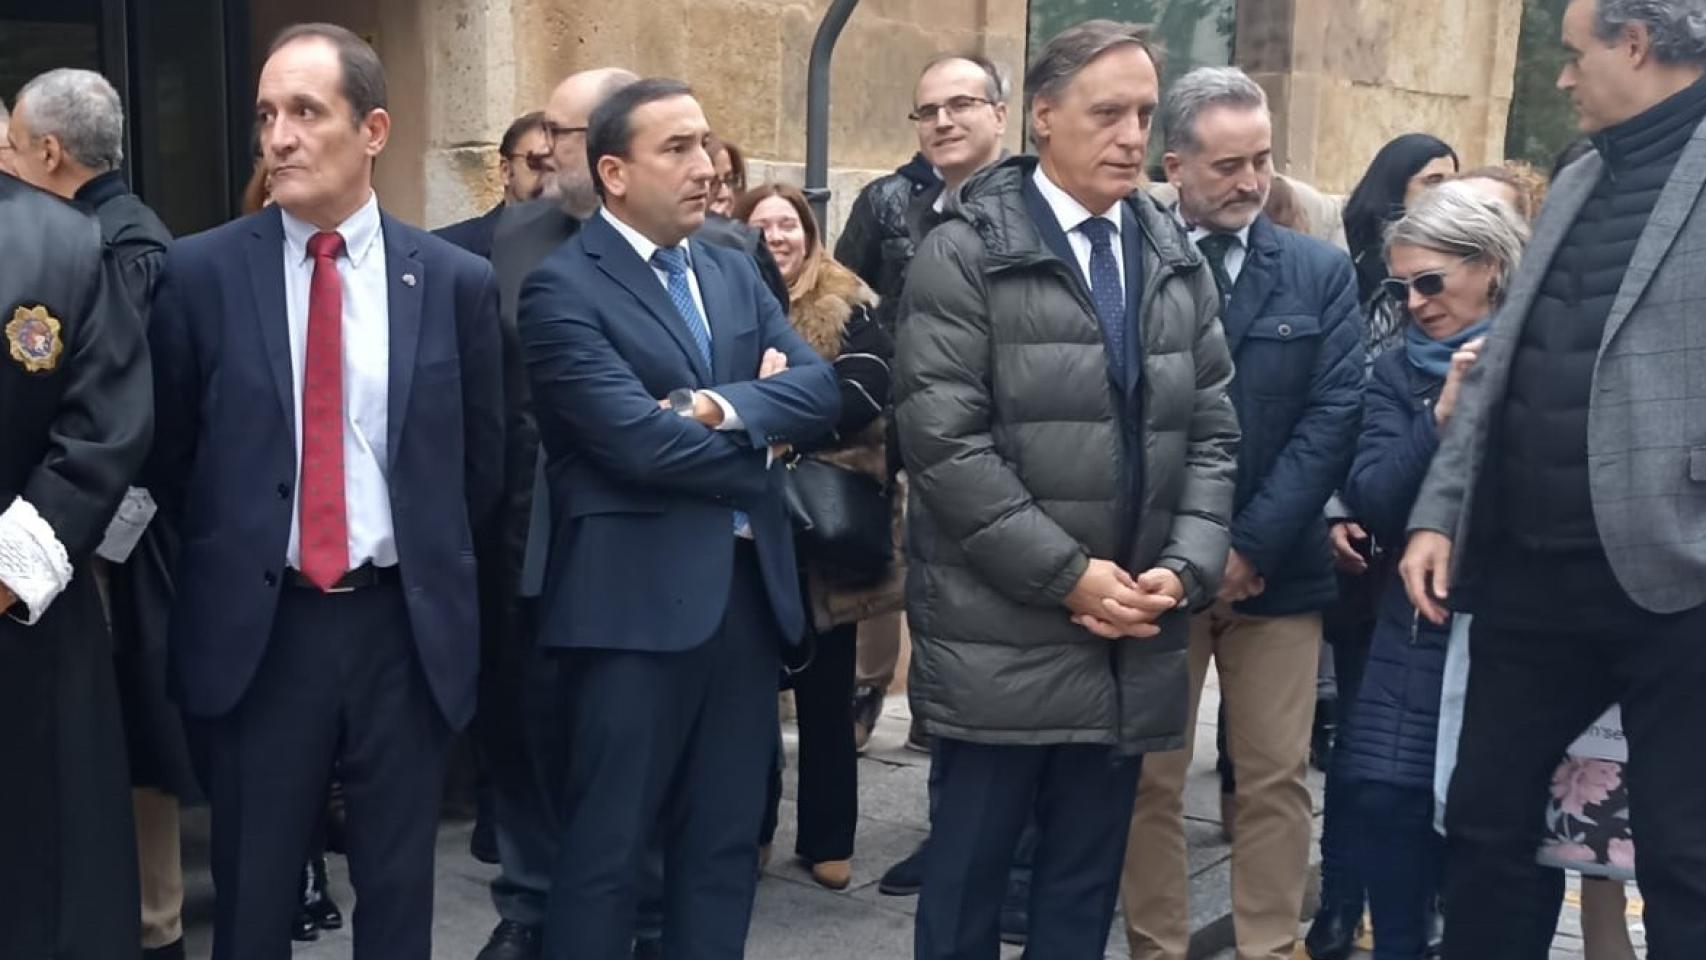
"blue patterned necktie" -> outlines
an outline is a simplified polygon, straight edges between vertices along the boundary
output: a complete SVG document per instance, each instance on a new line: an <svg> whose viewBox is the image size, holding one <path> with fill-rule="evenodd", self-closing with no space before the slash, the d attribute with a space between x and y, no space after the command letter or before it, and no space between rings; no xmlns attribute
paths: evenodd
<svg viewBox="0 0 1706 960"><path fill-rule="evenodd" d="M679 247L667 248L659 247L652 255L651 264L666 273L668 294L682 320L689 330L707 369L712 369L711 339L708 324L697 306L689 283L685 251ZM751 536L750 519L745 512L737 510L732 512L736 536Z"/></svg>
<svg viewBox="0 0 1706 960"><path fill-rule="evenodd" d="M1240 242L1236 235L1223 233L1209 233L1196 242L1209 264L1222 300L1223 309L1231 297L1235 283L1230 274L1227 262L1231 248Z"/></svg>
<svg viewBox="0 0 1706 960"><path fill-rule="evenodd" d="M680 247L668 248L659 247L653 254L651 260L653 266L667 274L667 289L674 306L693 338L707 369L712 367L711 343L709 329L693 297L689 282L685 252Z"/></svg>
<svg viewBox="0 0 1706 960"><path fill-rule="evenodd" d="M1113 243L1114 225L1105 218L1094 217L1077 226L1077 230L1091 241L1089 280L1092 299L1104 337L1108 355L1108 366L1122 385L1126 378L1126 300Z"/></svg>

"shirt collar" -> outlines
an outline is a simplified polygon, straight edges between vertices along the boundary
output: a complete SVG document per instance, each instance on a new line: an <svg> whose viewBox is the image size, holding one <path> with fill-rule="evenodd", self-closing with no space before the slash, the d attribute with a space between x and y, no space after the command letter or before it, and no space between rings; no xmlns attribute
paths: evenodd
<svg viewBox="0 0 1706 960"><path fill-rule="evenodd" d="M624 237L647 266L653 266L651 261L654 253L659 249L659 245L609 211L606 207L600 206L600 215ZM676 248L684 255L688 268L692 269L692 261L689 244L683 242Z"/></svg>
<svg viewBox="0 0 1706 960"><path fill-rule="evenodd" d="M1122 227L1118 200L1101 214L1093 214L1056 184L1046 175L1041 164L1037 164L1033 176L1033 181L1043 198L1054 214L1063 232L1069 235L1085 222L1098 216L1112 223L1115 238L1120 236Z"/></svg>
<svg viewBox="0 0 1706 960"><path fill-rule="evenodd" d="M1212 234L1225 232L1212 230L1204 227L1190 225L1185 219L1177 204L1171 209L1175 219L1186 232L1193 245L1198 244L1203 238ZM1249 246L1249 239L1254 220L1243 228L1229 235L1236 239L1240 247L1247 250Z"/></svg>
<svg viewBox="0 0 1706 960"><path fill-rule="evenodd" d="M374 248L381 233L381 220L376 194L370 192L368 200L335 229L344 239L345 253L353 267L360 268ZM306 244L318 229L281 208L286 247L293 261L307 258Z"/></svg>

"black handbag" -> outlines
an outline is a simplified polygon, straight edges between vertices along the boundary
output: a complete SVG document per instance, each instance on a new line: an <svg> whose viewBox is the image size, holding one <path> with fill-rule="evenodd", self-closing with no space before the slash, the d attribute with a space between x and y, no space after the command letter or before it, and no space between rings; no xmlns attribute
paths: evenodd
<svg viewBox="0 0 1706 960"><path fill-rule="evenodd" d="M801 457L787 468L786 499L801 557L831 583L852 586L874 584L886 575L893 559L891 493L871 476L808 457Z"/></svg>

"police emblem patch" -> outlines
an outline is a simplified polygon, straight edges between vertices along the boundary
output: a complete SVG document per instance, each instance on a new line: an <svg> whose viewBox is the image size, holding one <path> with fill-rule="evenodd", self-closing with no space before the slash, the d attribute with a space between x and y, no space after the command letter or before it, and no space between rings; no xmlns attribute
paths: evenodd
<svg viewBox="0 0 1706 960"><path fill-rule="evenodd" d="M5 330L11 358L30 373L47 372L56 369L63 351L60 321L49 313L45 306L39 304L34 306L21 306L16 309Z"/></svg>

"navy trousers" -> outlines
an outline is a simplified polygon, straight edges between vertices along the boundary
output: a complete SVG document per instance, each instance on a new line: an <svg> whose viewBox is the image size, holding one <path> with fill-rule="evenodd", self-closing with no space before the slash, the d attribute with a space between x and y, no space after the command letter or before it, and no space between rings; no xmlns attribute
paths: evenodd
<svg viewBox="0 0 1706 960"><path fill-rule="evenodd" d="M1091 745L993 746L937 737L933 761L941 771L915 931L916 960L993 960L999 956L999 917L1020 836L1034 813L1037 831L1031 881L1028 956L1058 960L1099 960L1103 957L1116 906L1125 845L1140 772L1140 758L1117 758L1109 748Z"/></svg>
<svg viewBox="0 0 1706 960"><path fill-rule="evenodd" d="M715 636L698 648L679 654L577 649L564 659L566 693L573 719L563 811L563 832L553 875L544 955L553 960L625 960L630 956L648 856L655 836L661 839L664 860L663 951L672 960L735 960L743 955L756 882L758 836L766 802L766 780L774 751L780 638L761 580L755 552L745 543L737 548L727 613Z"/></svg>
<svg viewBox="0 0 1706 960"><path fill-rule="evenodd" d="M1374 929L1375 960L1421 960L1426 949L1433 906L1439 894L1444 863L1444 839L1433 828L1433 800L1431 788L1401 786L1370 781L1350 781L1344 791L1354 800L1358 833L1353 845L1361 877L1365 880Z"/></svg>
<svg viewBox="0 0 1706 960"><path fill-rule="evenodd" d="M189 722L190 745L212 813L211 866L217 895L213 960L288 960L304 855L323 810L334 762L338 765L346 799L350 874L358 899L353 918L354 954L358 960L429 960L431 953L434 857L444 766L450 732L418 664L401 587L393 583L336 595L289 587L281 595L271 641L249 690L228 715Z"/></svg>

